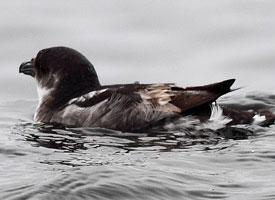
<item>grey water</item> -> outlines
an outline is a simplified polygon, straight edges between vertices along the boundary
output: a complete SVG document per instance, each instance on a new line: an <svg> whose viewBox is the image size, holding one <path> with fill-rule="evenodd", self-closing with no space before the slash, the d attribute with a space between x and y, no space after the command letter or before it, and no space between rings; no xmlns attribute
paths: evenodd
<svg viewBox="0 0 275 200"><path fill-rule="evenodd" d="M0 9L0 135L0 199L18 200L25 199L153 199L275 199L275 125L264 127L253 125L246 125L217 130L199 123L190 118L184 118L174 123L168 124L165 131L156 134L146 133L127 133L97 128L58 128L34 123L33 116L37 102L35 82L29 77L19 75L18 68L21 63L33 57L41 49L53 46L68 46L80 51L94 64L102 84L131 83L138 81L145 83L174 82L181 86L201 85L230 78L237 78L235 86L243 88L219 99L218 103L245 110L267 109L275 113L275 91L274 86L275 64L275 2L270 0L214 0L210 1L158 0L151 1L139 0L118 0L78 1L74 0L44 1L30 0L26 1L14 0L1 2ZM227 131L234 134L226 135Z"/></svg>

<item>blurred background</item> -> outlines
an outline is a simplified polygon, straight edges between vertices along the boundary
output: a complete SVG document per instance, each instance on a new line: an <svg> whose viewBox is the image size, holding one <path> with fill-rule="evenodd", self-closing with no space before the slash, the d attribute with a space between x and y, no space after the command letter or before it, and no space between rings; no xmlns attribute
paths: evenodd
<svg viewBox="0 0 275 200"><path fill-rule="evenodd" d="M242 92L253 91L261 91L274 92L275 58L275 1L269 0L213 0L209 1L195 0L190 1L184 0L171 1L167 0L108 0L88 1L66 0L53 1L29 0L14 0L1 2L0 23L0 71L0 100L36 99L36 85L31 78L18 73L18 68L21 63L35 56L40 49L55 46L66 46L71 47L83 53L95 66L102 84L125 83L138 81L147 83L154 82L174 82L181 86L198 85L205 84L229 78L237 78L236 87L245 86Z"/></svg>

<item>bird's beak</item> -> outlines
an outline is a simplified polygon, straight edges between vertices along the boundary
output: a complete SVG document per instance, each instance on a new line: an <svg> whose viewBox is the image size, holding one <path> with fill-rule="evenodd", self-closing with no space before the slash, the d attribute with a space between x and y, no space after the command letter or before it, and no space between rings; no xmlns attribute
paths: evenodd
<svg viewBox="0 0 275 200"><path fill-rule="evenodd" d="M27 61L27 62L22 63L19 68L19 73L23 73L27 75L29 75L33 77L35 76L35 73L33 63L31 61Z"/></svg>

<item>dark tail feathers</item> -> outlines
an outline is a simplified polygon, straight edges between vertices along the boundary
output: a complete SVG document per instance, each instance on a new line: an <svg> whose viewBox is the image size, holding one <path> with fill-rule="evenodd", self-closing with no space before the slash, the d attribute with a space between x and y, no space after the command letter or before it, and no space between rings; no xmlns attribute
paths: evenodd
<svg viewBox="0 0 275 200"><path fill-rule="evenodd" d="M235 80L236 79L229 79L224 81L212 84L202 86L190 87L184 88L187 90L204 90L222 95L232 91L234 91L229 88L234 84Z"/></svg>

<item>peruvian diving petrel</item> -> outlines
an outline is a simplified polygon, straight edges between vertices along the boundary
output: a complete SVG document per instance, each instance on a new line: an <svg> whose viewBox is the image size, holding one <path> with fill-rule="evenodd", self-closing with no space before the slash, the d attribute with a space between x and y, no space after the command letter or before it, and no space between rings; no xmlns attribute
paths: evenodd
<svg viewBox="0 0 275 200"><path fill-rule="evenodd" d="M192 114L204 116L210 114L205 114L207 110L211 112L211 104L219 97L231 91L230 87L234 83L235 79L226 80L221 82L203 86L182 88L172 84L141 84L137 83L131 84L107 85L101 85L96 72L92 64L79 52L70 48L64 47L54 47L40 50L36 57L30 61L22 63L18 72L34 77L37 83L37 87L39 99L39 103L34 116L36 122L59 124L76 127L98 127L124 131L137 132L148 128L164 120Z"/></svg>

